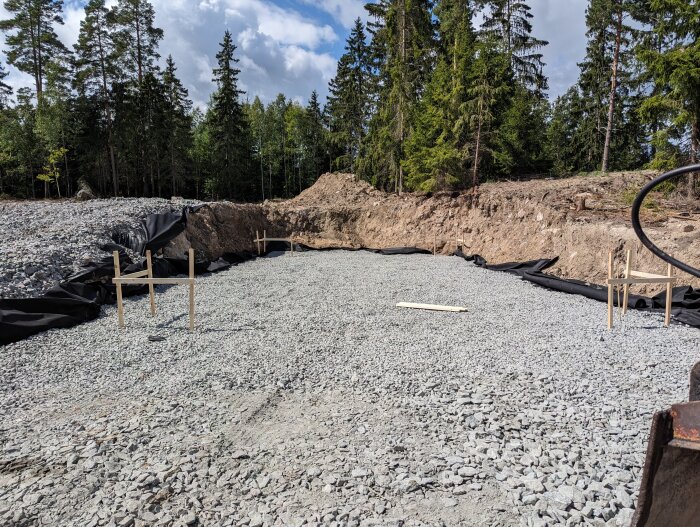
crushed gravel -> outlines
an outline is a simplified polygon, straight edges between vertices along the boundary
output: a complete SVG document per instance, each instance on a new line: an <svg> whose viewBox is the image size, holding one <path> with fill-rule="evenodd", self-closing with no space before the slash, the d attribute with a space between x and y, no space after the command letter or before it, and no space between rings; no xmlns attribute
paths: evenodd
<svg viewBox="0 0 700 527"><path fill-rule="evenodd" d="M424 255L386 256L363 252L332 251L260 259L196 281L197 329L187 332L187 288L158 286L156 318L150 318L147 297L126 299L126 331L117 331L115 307L105 307L102 318L72 329L52 331L0 348L0 525L246 525L345 526L394 525L629 525L636 499L652 412L687 398L687 374L697 357L697 330L677 324L663 329L661 314L632 312L610 332L605 328L606 305L582 298L544 290L510 275L483 270L456 258ZM465 305L468 313L430 312L395 308L396 301ZM164 341L150 342L148 336L164 336Z"/></svg>
<svg viewBox="0 0 700 527"><path fill-rule="evenodd" d="M114 229L133 229L139 226L143 218L149 214L179 209L186 204L182 199L175 202L157 198L112 198L80 202L73 200L0 202L0 294L0 298L18 298L39 296L58 282L78 271L82 266L109 255L98 248L112 241L111 236Z"/></svg>

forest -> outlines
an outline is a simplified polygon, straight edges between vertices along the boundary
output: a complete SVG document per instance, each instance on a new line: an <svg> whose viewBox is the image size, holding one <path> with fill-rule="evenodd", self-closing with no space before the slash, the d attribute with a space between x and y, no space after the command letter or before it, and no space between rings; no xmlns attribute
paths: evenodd
<svg viewBox="0 0 700 527"><path fill-rule="evenodd" d="M155 25L155 12L148 0L120 0L110 9L103 0L88 0L77 43L69 50L59 39L54 29L62 22L62 0L3 0L10 17L0 22L5 41L6 62L33 78L33 87L11 91L6 65L0 62L0 196L23 198L65 197L74 195L80 185L88 185L101 196L149 196L256 201L294 196L327 171L351 172L389 191L475 189L484 181L561 176L583 172L670 168L698 160L700 145L700 3L696 0L590 0L586 13L587 46L577 82L553 102L549 98L542 51L548 43L533 34L531 9L526 0L379 0L366 4L367 24L358 19L350 33L324 102L315 91L304 106L280 93L275 100L264 103L257 95L239 90L239 62L234 35L227 31L222 35L212 75L214 90L205 109L194 107L180 78L174 58L159 46L164 32Z"/></svg>

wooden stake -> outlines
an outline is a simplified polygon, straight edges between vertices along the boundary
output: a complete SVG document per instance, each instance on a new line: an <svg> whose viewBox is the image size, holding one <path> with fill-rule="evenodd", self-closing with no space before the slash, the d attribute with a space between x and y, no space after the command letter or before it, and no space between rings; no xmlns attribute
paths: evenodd
<svg viewBox="0 0 700 527"><path fill-rule="evenodd" d="M194 256L194 251L191 247L189 250L189 280L190 278L189 287L189 328L191 332L194 328L195 307L194 300L194 267L195 263Z"/></svg>
<svg viewBox="0 0 700 527"><path fill-rule="evenodd" d="M627 313L629 294L630 284L623 284L623 300L622 313L623 315ZM633 255L632 251L628 249L626 254L627 258L624 278L630 278L630 276L632 265L632 261Z"/></svg>
<svg viewBox="0 0 700 527"><path fill-rule="evenodd" d="M261 254L260 239L260 235L258 230L256 230L256 240L258 256L262 255Z"/></svg>
<svg viewBox="0 0 700 527"><path fill-rule="evenodd" d="M155 316L156 310L154 294L154 284L150 281L149 285L150 307L152 316ZM151 251L147 249L146 253L147 271L148 271L147 275L149 279L153 278L152 262L152 258Z"/></svg>
<svg viewBox="0 0 700 527"><path fill-rule="evenodd" d="M612 329L613 325L613 284L609 282L608 284L608 319L607 321L608 325L608 329ZM609 251L608 262L608 277L609 281L613 279L613 255L612 251Z"/></svg>
<svg viewBox="0 0 700 527"><path fill-rule="evenodd" d="M122 291L122 287L121 283L117 283L116 286L117 306L118 312L118 324L119 328L124 328L125 325L124 320L123 304ZM120 278L120 268L119 255L118 251L113 251L114 266L115 270L114 269L115 278Z"/></svg>
<svg viewBox="0 0 700 527"><path fill-rule="evenodd" d="M266 253L266 243L267 239L266 230L263 230L263 253Z"/></svg>
<svg viewBox="0 0 700 527"><path fill-rule="evenodd" d="M667 328L670 324L671 311L672 299L672 283L668 282L666 288L666 299L665 318L665 322L664 324ZM667 269L667 275L670 279L673 275L673 267L669 262Z"/></svg>

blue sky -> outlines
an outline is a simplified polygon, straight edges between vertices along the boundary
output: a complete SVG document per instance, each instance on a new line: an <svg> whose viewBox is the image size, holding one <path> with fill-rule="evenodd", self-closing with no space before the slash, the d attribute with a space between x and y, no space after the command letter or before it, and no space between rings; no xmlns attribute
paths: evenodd
<svg viewBox="0 0 700 527"><path fill-rule="evenodd" d="M334 75L337 59L342 54L345 40L356 16L366 19L363 7L365 0L151 0L156 11L156 24L166 32L160 48L162 55L172 54L183 80L196 105L204 105L213 89L211 71L215 63L215 54L225 29L230 29L239 48L241 89L247 91L250 98L258 95L265 101L271 100L280 92L304 103L314 88L325 98L329 79ZM585 28L584 17L587 0L529 0L534 16L534 35L551 42L543 51L547 65L546 73L550 78L550 96L554 98L575 82L578 74L577 62L582 60L585 49ZM84 2L79 0L67 0L64 9L64 26L58 28L59 37L70 47L77 39ZM11 69L8 79L14 87L31 85L30 78ZM6 61L2 55L3 38L0 44L0 60ZM0 17L5 18L7 14L0 6ZM108 0L109 6L117 0Z"/></svg>

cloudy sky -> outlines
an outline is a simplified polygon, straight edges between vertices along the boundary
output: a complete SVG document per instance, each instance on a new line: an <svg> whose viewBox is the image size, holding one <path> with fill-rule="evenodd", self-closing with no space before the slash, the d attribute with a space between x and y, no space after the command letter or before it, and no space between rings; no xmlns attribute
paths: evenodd
<svg viewBox="0 0 700 527"><path fill-rule="evenodd" d="M251 99L257 94L265 101L272 100L278 92L304 102L315 88L325 98L328 82L334 74L338 57L342 54L345 40L355 17L365 18L363 7L365 0L151 0L156 10L156 24L164 29L165 37L160 47L162 55L172 54L183 80L195 104L204 106L213 88L211 79L217 48L226 28L230 30L238 47L241 87ZM577 78L578 70L576 63L582 60L585 49L585 29L584 16L587 0L530 0L534 18L534 35L551 42L543 51L547 65L546 72L550 79L550 97L555 97L567 89ZM65 25L56 28L60 38L69 46L76 42L83 11L84 0L66 0L64 10ZM7 79L14 87L31 86L31 78L10 68L11 75ZM5 44L3 37L0 41L0 61L6 62L2 50ZM0 18L7 18L7 12L0 6ZM117 1L108 0L108 5Z"/></svg>

